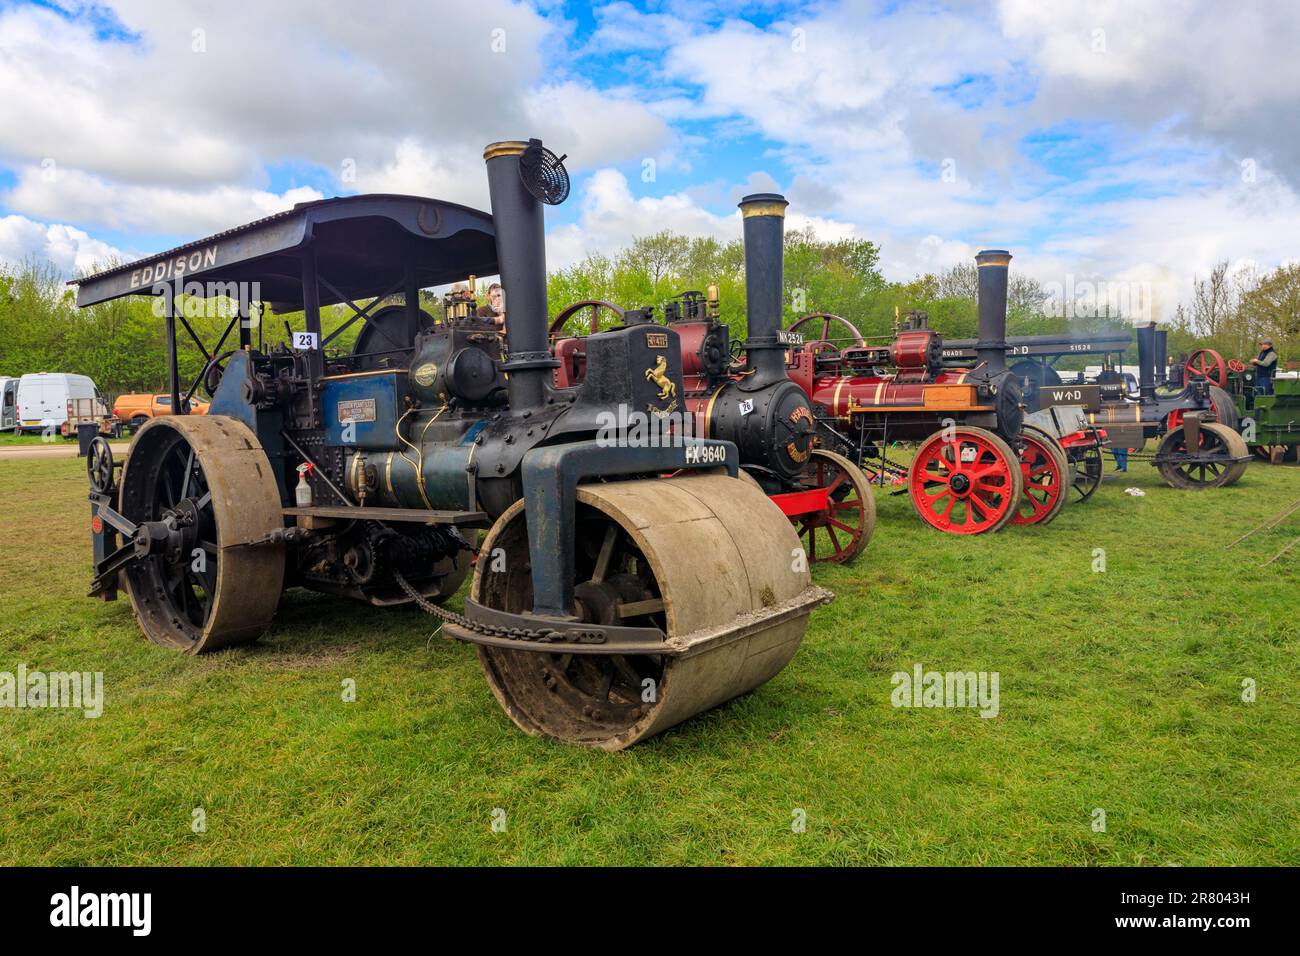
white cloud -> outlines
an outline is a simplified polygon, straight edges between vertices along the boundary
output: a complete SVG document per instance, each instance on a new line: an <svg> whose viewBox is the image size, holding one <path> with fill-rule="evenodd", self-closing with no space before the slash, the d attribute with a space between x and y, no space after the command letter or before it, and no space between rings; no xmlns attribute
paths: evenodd
<svg viewBox="0 0 1300 956"><path fill-rule="evenodd" d="M1209 0L1002 0L979 6L938 2L915 6L860 0L808 7L760 28L740 19L753 4L665 0L647 14L620 0L596 9L597 30L577 51L563 4L494 0L432 5L423 0L338 6L322 17L311 0L261 4L111 0L109 7L136 40L98 39L91 25L31 6L0 8L0 166L18 171L5 203L24 221L25 248L49 242L47 222L202 235L318 194L268 189L268 167L282 163L356 172L340 189L418 193L486 206L481 150L491 140L541 134L578 176L578 221L551 230L552 265L665 228L728 239L740 233L730 205L741 192L787 180L791 226L810 220L828 236L857 235L880 242L886 275L901 279L963 261L984 245L1011 247L1017 267L1048 281L1070 274L1158 284L1165 313L1217 259L1255 258L1265 269L1293 255L1300 235L1300 140L1287 125L1300 109L1300 7L1290 3L1224 7ZM696 180L664 196L639 198L616 166L644 158ZM772 149L753 158L748 183L715 160L715 150L756 134ZM625 85L601 89L568 70L569 52L589 66L609 66ZM1023 138L1063 132L1061 145L1028 147ZM37 175L47 157L61 173L53 186ZM1253 160L1254 182L1242 177L1244 159Z"/></svg>
<svg viewBox="0 0 1300 956"><path fill-rule="evenodd" d="M430 196L486 209L487 189L480 149L443 149L427 146L412 137L397 144L392 159L378 166L357 165L356 180L351 186L361 193L388 193Z"/></svg>
<svg viewBox="0 0 1300 956"><path fill-rule="evenodd" d="M0 216L0 262L14 263L50 261L62 274L69 275L114 261L124 261L130 258L119 250L90 236L83 231L69 225L39 223L18 215Z"/></svg>
<svg viewBox="0 0 1300 956"><path fill-rule="evenodd" d="M941 4L910 7L851 1L760 28L738 20L669 30L662 18L616 4L593 41L646 52L667 41L646 84L645 99L672 105L663 115L696 120L713 117L724 130L739 121L772 142L793 176L791 215L807 210L851 225L883 246L882 267L891 279L944 268L987 246L1010 247L1023 270L1051 280L1068 273L1151 283L1162 316L1190 292L1192 277L1222 258L1255 257L1267 268L1287 257L1300 239L1295 184L1300 182L1300 137L1286 135L1286 119L1300 111L1300 7L1273 5L1226 10L1208 0L1184 0L1174 6L1155 0L1068 0L1047 6L1032 0L1002 0L993 10ZM1058 155L1042 164L1021 149L1022 137L1064 127L1079 133L1072 162ZM710 143L690 141L689 164L706 168ZM1242 159L1253 158L1256 183L1243 182Z"/></svg>
<svg viewBox="0 0 1300 956"><path fill-rule="evenodd" d="M1047 5L1030 0L1001 0L999 13L1007 37L1025 51L1043 80L1033 111L1044 117L1067 115L1099 117L1110 123L1128 123L1136 130L1168 122L1172 131L1212 146L1225 148L1237 157L1266 155L1293 184L1300 183L1300 140L1279 133L1278 118L1294 115L1300 104L1300 60L1294 54L1300 42L1300 7L1292 3L1252 3L1227 7L1211 0L1183 0L1173 5L1164 0L1066 0Z"/></svg>
<svg viewBox="0 0 1300 956"><path fill-rule="evenodd" d="M194 221L215 221L210 209L172 220L176 196L228 197L233 205L220 219L228 224L266 193L269 166L285 162L320 167L345 191L383 182L421 190L452 187L458 200L483 195L481 149L489 141L541 134L569 156L571 168L593 167L660 149L672 138L664 122L641 103L603 93L558 71L542 56L556 25L526 5L500 0L430 4L422 0L334 5L325 16L313 0L212 4L196 0L112 0L106 5L135 39L101 38L89 16L71 20L37 6L0 9L0 164L28 168L51 158L69 181L80 180L78 190L41 191L25 180L4 199L9 208L29 215L99 225L126 220L155 232L184 232ZM140 199L137 211L86 204L92 182L118 194L110 206ZM354 167L356 183L342 179Z"/></svg>
<svg viewBox="0 0 1300 956"><path fill-rule="evenodd" d="M581 213L579 223L553 227L548 234L548 266L562 267L591 252L612 252L628 244L633 238L667 230L693 236L710 236L725 240L739 235L739 216L718 216L700 207L687 195L675 194L658 197L634 197L625 176L616 169L600 169L587 178L581 196Z"/></svg>
<svg viewBox="0 0 1300 956"><path fill-rule="evenodd" d="M649 113L643 105L622 96L613 96L574 81L533 88L525 95L522 105L526 119L525 128L533 131L571 157L576 169L631 159L638 159L660 150L670 142L670 132L662 119Z"/></svg>
<svg viewBox="0 0 1300 956"><path fill-rule="evenodd" d="M616 169L602 169L591 175L585 183L581 197L581 212L578 222L552 228L548 235L548 265L553 268L568 265L593 252L609 253L621 249L636 238L666 230L694 237L712 237L724 242L741 238L742 221L738 210L720 216L700 206L694 198L684 192L656 197L635 197L624 174ZM786 229L791 230L812 226L819 236L834 240L858 235L855 226L835 219L808 215L792 209L787 214ZM771 190L776 184L759 176L735 191L737 199L742 193Z"/></svg>
<svg viewBox="0 0 1300 956"><path fill-rule="evenodd" d="M41 169L27 167L18 171L16 186L4 196L9 205L46 220L66 219L94 223L116 230L152 230L165 223L168 231L200 237L249 222L292 207L296 203L324 198L319 191L306 187L291 189L281 194L229 185L194 188L118 184L78 170L61 170L50 180Z"/></svg>

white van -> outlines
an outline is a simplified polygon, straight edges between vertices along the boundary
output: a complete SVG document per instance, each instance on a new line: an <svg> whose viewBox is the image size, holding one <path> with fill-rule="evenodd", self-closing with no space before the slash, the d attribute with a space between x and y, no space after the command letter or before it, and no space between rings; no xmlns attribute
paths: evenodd
<svg viewBox="0 0 1300 956"><path fill-rule="evenodd" d="M44 432L51 429L57 435L68 418L68 402L77 400L104 401L94 383L87 375L42 372L22 375L18 385L16 431L20 434L24 432Z"/></svg>
<svg viewBox="0 0 1300 956"><path fill-rule="evenodd" d="M17 421L16 413L17 391L19 379L14 377L0 376L0 431L8 431L14 429Z"/></svg>

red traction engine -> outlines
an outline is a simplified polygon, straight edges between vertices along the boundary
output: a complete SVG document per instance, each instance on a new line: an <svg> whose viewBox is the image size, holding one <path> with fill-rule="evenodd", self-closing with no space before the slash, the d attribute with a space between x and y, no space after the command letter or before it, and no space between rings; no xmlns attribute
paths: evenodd
<svg viewBox="0 0 1300 956"><path fill-rule="evenodd" d="M856 328L842 317L820 312L799 319L790 332L820 322L822 337L791 348L788 375L811 398L818 423L837 437L837 447L868 470L883 485L887 480L906 485L915 508L923 521L946 533L973 534L998 530L1008 524L1044 524L1054 519L1067 502L1070 470L1065 452L1052 436L1024 423L1019 380L1005 365L1006 292L1009 252L991 249L978 254L980 336L974 368L944 369L942 335L928 328L924 314L915 314L888 346L868 346ZM885 451L893 441L920 442L910 469L889 461ZM854 344L839 348L830 339L833 324L843 325Z"/></svg>

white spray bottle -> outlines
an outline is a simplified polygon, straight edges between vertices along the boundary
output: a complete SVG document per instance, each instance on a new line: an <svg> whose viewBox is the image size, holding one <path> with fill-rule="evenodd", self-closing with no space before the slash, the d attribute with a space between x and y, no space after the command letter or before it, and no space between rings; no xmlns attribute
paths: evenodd
<svg viewBox="0 0 1300 956"><path fill-rule="evenodd" d="M299 481L295 489L296 502L298 507L311 507L313 499L312 489L307 479L312 467L311 465L305 463L299 465L296 470L299 476Z"/></svg>

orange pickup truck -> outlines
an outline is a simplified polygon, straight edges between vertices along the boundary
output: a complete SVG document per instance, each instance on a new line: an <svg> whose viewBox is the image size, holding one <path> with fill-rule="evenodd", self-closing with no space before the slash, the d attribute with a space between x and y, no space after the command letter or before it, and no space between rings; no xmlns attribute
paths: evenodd
<svg viewBox="0 0 1300 956"><path fill-rule="evenodd" d="M127 394L117 397L113 407L113 413L122 422L129 426L132 431L137 430L151 418L173 414L170 395L138 394ZM191 400L188 407L189 414L206 414L210 403Z"/></svg>

